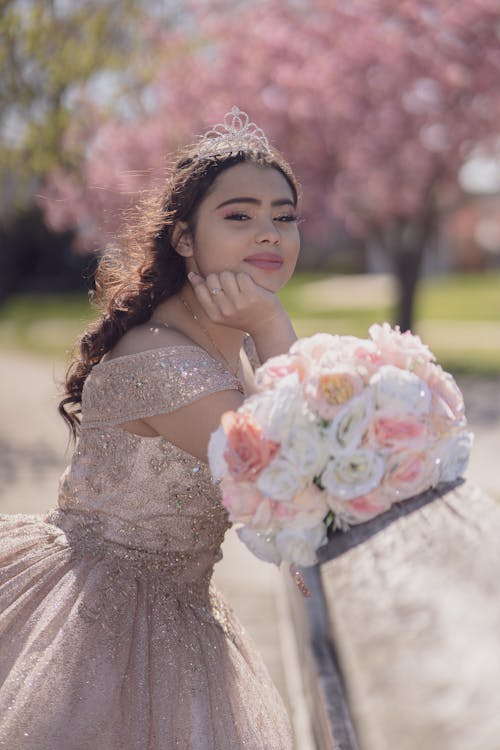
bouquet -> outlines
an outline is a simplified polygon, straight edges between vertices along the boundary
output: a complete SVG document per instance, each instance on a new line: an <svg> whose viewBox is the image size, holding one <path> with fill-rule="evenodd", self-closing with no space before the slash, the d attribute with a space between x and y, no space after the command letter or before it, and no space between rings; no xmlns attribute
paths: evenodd
<svg viewBox="0 0 500 750"><path fill-rule="evenodd" d="M316 550L326 542L329 527L343 530L381 514L395 504L445 482L451 482L463 474L468 461L473 436L466 430L463 397L452 376L436 364L434 356L418 337L385 324L371 326L368 339L321 334L295 341L288 353L270 359L256 371L257 392L246 400L238 410L225 413L210 440L208 454L213 480L221 482L222 500L232 522L241 525L236 533L257 557L278 564L285 561L306 567L317 562Z"/></svg>

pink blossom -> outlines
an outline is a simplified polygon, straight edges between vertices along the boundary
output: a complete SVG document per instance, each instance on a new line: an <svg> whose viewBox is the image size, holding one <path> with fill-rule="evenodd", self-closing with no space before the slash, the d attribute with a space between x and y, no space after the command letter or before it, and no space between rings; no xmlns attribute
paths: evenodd
<svg viewBox="0 0 500 750"><path fill-rule="evenodd" d="M230 473L233 478L240 480L246 480L255 478L268 465L279 449L279 444L264 438L262 428L253 421L251 415L246 412L235 412L231 411L224 414L221 420L222 425L227 437L227 448L224 455Z"/></svg>

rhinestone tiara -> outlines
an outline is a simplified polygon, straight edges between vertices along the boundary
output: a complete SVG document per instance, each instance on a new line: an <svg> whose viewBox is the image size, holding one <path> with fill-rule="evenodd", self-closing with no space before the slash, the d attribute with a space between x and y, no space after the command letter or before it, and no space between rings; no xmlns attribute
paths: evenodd
<svg viewBox="0 0 500 750"><path fill-rule="evenodd" d="M209 156L216 155L226 156L250 149L254 149L269 154L271 150L268 140L262 129L249 120L248 114L234 105L230 111L225 114L223 123L218 124L201 136L197 145L198 149L197 159L201 159Z"/></svg>

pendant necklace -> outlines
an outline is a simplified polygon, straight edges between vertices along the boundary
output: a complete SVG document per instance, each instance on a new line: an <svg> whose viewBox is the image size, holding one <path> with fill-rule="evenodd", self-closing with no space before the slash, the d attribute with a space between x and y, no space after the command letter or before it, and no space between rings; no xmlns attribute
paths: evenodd
<svg viewBox="0 0 500 750"><path fill-rule="evenodd" d="M239 376L240 364L240 360L238 356L238 364L236 370L232 367L226 357L217 345L208 331L194 312L188 302L181 296L180 300L191 316L205 335L214 349L225 363L228 369L234 376L238 383L238 389L243 395L244 393L243 385Z"/></svg>

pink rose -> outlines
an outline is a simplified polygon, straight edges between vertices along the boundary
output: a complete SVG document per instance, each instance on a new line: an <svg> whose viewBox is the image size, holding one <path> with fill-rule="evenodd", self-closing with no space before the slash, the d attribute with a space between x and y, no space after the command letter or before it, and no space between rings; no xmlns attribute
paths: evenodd
<svg viewBox="0 0 500 750"><path fill-rule="evenodd" d="M381 325L375 324L370 327L369 332L371 339L377 346L380 351L385 364L391 364L397 367L407 369L412 369L416 363L421 363L433 361L435 357L426 345L423 344L420 338L409 331L402 333L398 327L393 328L386 322Z"/></svg>
<svg viewBox="0 0 500 750"><path fill-rule="evenodd" d="M452 375L444 371L441 366L434 363L426 363L418 368L419 370L417 374L426 382L431 392L432 400L432 406L431 410L440 433L449 429L450 424L465 424L465 413L463 396Z"/></svg>
<svg viewBox="0 0 500 750"><path fill-rule="evenodd" d="M438 464L429 452L422 451L420 452L402 451L389 456L382 486L385 492L395 501L404 500L419 494L436 485L439 480Z"/></svg>
<svg viewBox="0 0 500 750"><path fill-rule="evenodd" d="M222 504L228 509L230 521L234 523L248 523L257 528L266 528L271 519L273 508L273 503L263 496L253 484L246 482L237 482L228 477L221 482L222 496Z"/></svg>
<svg viewBox="0 0 500 750"><path fill-rule="evenodd" d="M227 446L224 455L229 471L233 478L239 480L246 480L255 478L268 465L279 450L279 444L265 438L259 425L252 421L251 415L246 412L232 412L227 412L222 416L221 423L227 438Z"/></svg>
<svg viewBox="0 0 500 750"><path fill-rule="evenodd" d="M270 358L265 364L258 368L255 375L255 380L258 390L269 390L274 388L279 381L291 374L297 373L300 382L305 376L307 368L307 364L304 357L298 353L294 355L281 355Z"/></svg>
<svg viewBox="0 0 500 750"><path fill-rule="evenodd" d="M341 501L337 498L329 497L329 503L330 507L339 518L349 524L355 524L367 521L388 510L391 506L391 499L382 489L378 488L368 493L352 499L348 501Z"/></svg>
<svg viewBox="0 0 500 750"><path fill-rule="evenodd" d="M429 431L425 423L416 417L411 415L393 415L380 413L376 414L370 425L368 433L368 442L375 450L379 449L385 451L399 450L411 446L415 449L419 447L423 447L424 443L429 439Z"/></svg>
<svg viewBox="0 0 500 750"><path fill-rule="evenodd" d="M335 349L324 353L320 361L320 366L323 367L333 366L337 364L350 363L360 374L362 373L368 380L371 375L375 373L384 362L379 350L377 346L372 341L351 336L341 336L339 342Z"/></svg>
<svg viewBox="0 0 500 750"><path fill-rule="evenodd" d="M362 379L354 367L344 366L330 368L317 368L305 382L304 393L307 402L310 409L326 420L332 420L336 414L345 404L362 391L364 384Z"/></svg>

